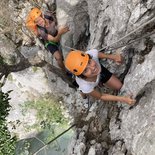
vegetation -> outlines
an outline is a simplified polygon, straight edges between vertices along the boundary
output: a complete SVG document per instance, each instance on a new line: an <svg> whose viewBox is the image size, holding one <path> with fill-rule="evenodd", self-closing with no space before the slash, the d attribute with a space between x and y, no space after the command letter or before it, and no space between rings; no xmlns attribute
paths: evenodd
<svg viewBox="0 0 155 155"><path fill-rule="evenodd" d="M42 98L32 101L26 102L22 107L23 111L23 115L24 115L30 111L31 112L36 112L36 116L37 120L36 123L31 126L29 126L25 127L29 130L36 129L38 130L38 134L33 137L28 139L24 139L18 142L17 145L16 153L20 155L25 154L23 153L29 152L29 154L33 153L43 147L43 144L46 144L52 139L59 135L60 133L68 128L68 123L67 119L63 116L61 107L60 103L53 97L48 95ZM52 148L55 149L53 148L57 149L59 145L57 140L52 143Z"/></svg>
<svg viewBox="0 0 155 155"><path fill-rule="evenodd" d="M9 81L13 81L13 78L11 74L9 74L8 77L7 77Z"/></svg>
<svg viewBox="0 0 155 155"><path fill-rule="evenodd" d="M25 103L23 109L23 114L25 114L29 109L33 110L32 109L36 110L36 115L38 122L32 126L31 127L27 127L27 129L33 128L42 129L48 129L52 130L53 127L58 126L61 124L61 126L65 125L67 123L67 119L63 116L62 111L63 110L59 107L61 106L57 100L52 97L46 96L46 97L38 99L39 100L30 101Z"/></svg>
<svg viewBox="0 0 155 155"><path fill-rule="evenodd" d="M14 155L15 150L16 138L17 137L11 137L11 136L7 128L6 121L6 117L7 117L11 106L9 104L9 100L10 100L9 96L9 92L7 93L3 93L1 90L0 92L0 138L1 136L0 141L0 155Z"/></svg>
<svg viewBox="0 0 155 155"><path fill-rule="evenodd" d="M33 72L36 72L38 69L38 67L34 66L32 66Z"/></svg>
<svg viewBox="0 0 155 155"><path fill-rule="evenodd" d="M4 63L4 59L0 54L0 65L3 65Z"/></svg>

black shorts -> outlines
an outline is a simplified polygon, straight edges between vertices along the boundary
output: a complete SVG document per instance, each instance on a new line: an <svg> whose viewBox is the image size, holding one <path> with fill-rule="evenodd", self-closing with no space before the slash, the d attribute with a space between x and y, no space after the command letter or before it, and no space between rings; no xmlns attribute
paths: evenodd
<svg viewBox="0 0 155 155"><path fill-rule="evenodd" d="M48 44L46 48L49 50L52 55L57 51L61 50L59 49L59 45Z"/></svg>
<svg viewBox="0 0 155 155"><path fill-rule="evenodd" d="M100 78L100 82L98 83L102 84L105 83L111 78L112 74L111 72L101 65L101 69Z"/></svg>

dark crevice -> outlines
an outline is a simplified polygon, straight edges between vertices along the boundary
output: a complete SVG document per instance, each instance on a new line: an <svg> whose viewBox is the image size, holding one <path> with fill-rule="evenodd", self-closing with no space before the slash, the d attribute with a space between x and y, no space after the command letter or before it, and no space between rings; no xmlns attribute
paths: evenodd
<svg viewBox="0 0 155 155"><path fill-rule="evenodd" d="M83 29L78 38L78 41L75 43L74 48L81 50L86 50L86 48L87 48L90 37L89 27L90 25L90 21L88 13L86 10L87 8L87 4L86 2L82 2L82 3L76 5L75 8L79 10L74 16L74 19L73 19L75 26L76 29L76 26L78 30L78 26L82 27L82 29ZM80 23L78 22L81 21Z"/></svg>
<svg viewBox="0 0 155 155"><path fill-rule="evenodd" d="M72 37L73 37L72 43L72 47L74 47L76 49L82 50L86 50L86 48L87 48L90 37L89 27L90 21L88 13L88 5L86 1L82 1L82 2L77 3L69 13L72 18L71 24L72 23L73 23L76 30ZM81 30L79 33L78 30ZM76 13L75 11L76 8ZM73 39L76 38L75 40Z"/></svg>
<svg viewBox="0 0 155 155"><path fill-rule="evenodd" d="M120 76L119 79L123 82L126 75L127 75L130 68L132 64L132 57L134 56L135 50L134 48L132 48L128 49L129 56L128 59L125 70Z"/></svg>
<svg viewBox="0 0 155 155"><path fill-rule="evenodd" d="M130 110L133 109L135 107L139 104L139 102L141 99L145 94L145 90L142 91L135 97L136 103L132 106L128 109Z"/></svg>
<svg viewBox="0 0 155 155"><path fill-rule="evenodd" d="M147 38L146 39L144 43L146 47L145 49L141 51L141 55L144 56L150 53L150 52L155 44L149 37Z"/></svg>
<svg viewBox="0 0 155 155"><path fill-rule="evenodd" d="M147 0L141 0L141 3L147 3Z"/></svg>
<svg viewBox="0 0 155 155"><path fill-rule="evenodd" d="M100 43L99 48L102 48L102 44L103 45L105 41L104 41L106 36L107 36L110 31L106 28L108 28L107 24L103 29L104 30L100 33L102 34L100 40L99 41Z"/></svg>
<svg viewBox="0 0 155 155"><path fill-rule="evenodd" d="M132 155L130 151L128 150L126 150L124 154L125 155Z"/></svg>
<svg viewBox="0 0 155 155"><path fill-rule="evenodd" d="M145 57L144 56L150 53L152 49L155 44L150 38L151 37L147 37L145 40L144 45L145 43L145 49L141 51L140 51L138 63L141 64L145 61Z"/></svg>
<svg viewBox="0 0 155 155"><path fill-rule="evenodd" d="M143 17L147 16L149 12L148 11L148 10L142 14L135 22L136 23L140 22L143 18Z"/></svg>
<svg viewBox="0 0 155 155"><path fill-rule="evenodd" d="M141 33L144 34L147 32L153 32L151 31L155 30L155 22L148 24L145 26L144 27Z"/></svg>
<svg viewBox="0 0 155 155"><path fill-rule="evenodd" d="M124 139L117 139L112 141L113 147L117 142L121 142L122 146L125 142L124 143Z"/></svg>
<svg viewBox="0 0 155 155"><path fill-rule="evenodd" d="M48 10L52 12L55 12L57 8L56 1L57 0L54 0L54 2L52 4L46 3Z"/></svg>
<svg viewBox="0 0 155 155"><path fill-rule="evenodd" d="M119 107L121 108L117 107L117 114L115 118L116 122L115 120L115 124L119 125L118 126L118 129L121 129L121 125L122 121L119 117L120 113L122 109L123 108Z"/></svg>
<svg viewBox="0 0 155 155"><path fill-rule="evenodd" d="M140 3L143 4L144 7L146 8L149 8L147 6L147 1L149 0L141 0ZM148 12L149 10L149 9L146 11Z"/></svg>
<svg viewBox="0 0 155 155"><path fill-rule="evenodd" d="M142 98L147 96L151 94L151 92L153 92L152 88L153 90L155 85L155 80L152 80L152 81L148 83L144 86L142 90L140 90L136 97L135 96L136 102L134 105L129 108L130 110L137 106Z"/></svg>
<svg viewBox="0 0 155 155"><path fill-rule="evenodd" d="M84 30L86 31L84 32L79 36L79 39L76 45L75 44L75 48L81 50L85 51L89 41L90 37L90 33L89 32L86 36L86 32L88 30Z"/></svg>

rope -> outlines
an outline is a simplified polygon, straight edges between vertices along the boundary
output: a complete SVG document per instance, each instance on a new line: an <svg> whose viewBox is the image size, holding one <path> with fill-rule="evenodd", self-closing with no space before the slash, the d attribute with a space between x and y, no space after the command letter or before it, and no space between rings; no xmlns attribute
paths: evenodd
<svg viewBox="0 0 155 155"><path fill-rule="evenodd" d="M154 21L155 21L155 17L154 17L142 25L138 27L134 30L129 33L115 42L112 43L108 45L103 47L103 48L97 50L100 52L105 49L108 49L114 45L119 43L120 42L124 39L133 34L143 27L149 24ZM137 38L139 39L134 40L131 42L124 45L117 46L116 48L112 47L114 48L111 48L111 50L121 48L119 47L124 47L124 46L132 44L132 43L137 41L150 35L154 33L155 33L155 32L151 32L153 33L150 33L141 37ZM79 50L65 45L61 45L61 46L70 50ZM29 31L32 36L34 34L30 31ZM25 24L25 21L19 16L23 21Z"/></svg>
<svg viewBox="0 0 155 155"><path fill-rule="evenodd" d="M33 155L37 155L37 153L38 153L43 149L49 145L51 143L60 137L67 132L77 124L74 124L71 126L66 130L60 134L50 141L45 145L39 149L39 150L34 153L33 154Z"/></svg>
<svg viewBox="0 0 155 155"><path fill-rule="evenodd" d="M155 17L153 18L142 25L137 28L126 35L118 40L119 41L114 42L111 44L104 47L98 50L101 51L107 48L112 46L117 43L121 41L130 35L134 33L143 27L149 24L153 21L155 20ZM125 46L125 45L124 44L124 46ZM123 47L123 46L122 45L122 47Z"/></svg>
<svg viewBox="0 0 155 155"><path fill-rule="evenodd" d="M150 33L142 36L143 37L140 37L124 45L122 45L115 47L109 49L111 50L117 49L123 47L127 45L129 45L140 40L149 36L155 33L155 31L154 31ZM103 49L100 51L101 52Z"/></svg>
<svg viewBox="0 0 155 155"><path fill-rule="evenodd" d="M119 39L119 40L108 45L103 47L103 48L97 50L100 52L104 50L104 49L108 49L108 48L113 46L113 45L117 44L124 39L133 34L143 27L149 24L154 21L155 21L155 17L153 18L142 25L138 27L134 30L129 33L123 37ZM112 49L110 50L115 49L126 46L127 45L132 44L132 43L137 41L150 35L154 33L155 33L155 31L151 32L153 33L150 33L138 38L139 39L134 40L131 42L124 45L121 45L116 48L110 48ZM69 47L70 46L63 45L61 46L72 50L77 50L77 49Z"/></svg>
<svg viewBox="0 0 155 155"><path fill-rule="evenodd" d="M72 50L76 51L77 49L64 45L61 45L62 47L67 48L70 50Z"/></svg>

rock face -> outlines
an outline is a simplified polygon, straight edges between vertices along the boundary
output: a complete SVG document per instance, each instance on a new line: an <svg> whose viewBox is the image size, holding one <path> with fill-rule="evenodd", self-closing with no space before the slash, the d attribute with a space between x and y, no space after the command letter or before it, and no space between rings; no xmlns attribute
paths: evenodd
<svg viewBox="0 0 155 155"><path fill-rule="evenodd" d="M132 95L137 101L134 106L130 106L123 104L104 103L99 101L95 101L91 99L86 101L81 99L78 92L68 87L68 85L55 74L46 70L44 73L35 73L43 75L45 72L49 80L45 86L43 80L39 79L37 83L41 83L42 87L38 89L38 91L45 89L46 91L61 97L64 103L68 108L70 114L74 117L74 121L77 123L76 136L74 137L72 145L70 149L70 155L83 155L87 154L92 155L146 155L155 155L155 123L155 108L154 104L155 100L154 94L155 88L155 64L154 60L155 56L155 35L153 34L155 30L155 20L151 20L155 15L155 5L154 0L81 0L56 0L54 1L46 0L46 3L40 4L44 9L48 7L52 8L54 2L56 9L56 13L59 25L69 25L70 31L63 36L61 41L64 56L71 50L67 46L77 49L85 50L95 48L99 50L110 45L112 45L105 52L109 53L114 52L118 47L122 47L121 52L124 58L124 65L118 66L110 61L102 61L103 64L113 72L119 76L124 81L124 85L119 95ZM17 4L22 11L21 17L25 18L26 13L31 6L31 4L27 1L22 4ZM30 60L27 47L21 47L20 50L26 58ZM21 73L13 73L15 78L19 79ZM27 39L23 37L23 44ZM36 55L38 56L38 50L36 49ZM25 69L24 73L29 75ZM106 89L102 91L106 91L113 92ZM7 56L4 52L2 56ZM43 90L39 94L39 95L43 94ZM27 85L28 87L28 81L24 84ZM15 54L17 64L18 60ZM21 19L17 19L18 23ZM5 51L9 50L6 47ZM147 26L144 24L148 22ZM7 84L3 87L6 88Z"/></svg>
<svg viewBox="0 0 155 155"><path fill-rule="evenodd" d="M154 90L154 52L154 35L150 35L148 33L154 31L154 21L147 25L150 29L149 32L144 24L154 17L154 12L153 12L155 5L153 1L118 1L120 0L112 1L81 1L71 4L61 1L57 1L58 8L62 9L62 6L67 6L67 9L64 9L68 19L67 23L74 18L73 23L71 24L71 29L74 33L68 34L62 39L67 39L61 43L63 43L74 48L78 44L81 49L81 44L86 46L82 50L94 48L100 49L105 46L111 44L121 38L130 33L135 29L138 29L136 31L114 46L117 47L130 41L135 43L128 45L124 48L122 53L125 58L125 65L122 67L118 67L116 72L116 65L114 65L110 62L105 64L113 71L119 75L124 79L124 85L120 94L127 95L132 94L137 100L136 105L130 107L127 105L122 105L117 106L111 105L110 107L106 105L100 105L104 103L97 103L101 106L100 109L96 107L96 115L91 115L91 119L87 119L89 128L85 133L86 141L95 140L93 144L86 143L85 153L79 149L79 154L86 154L88 148L90 148L87 154L109 154L120 155L131 154L139 155L146 154L153 155L155 150L154 147L154 112L154 96L153 98ZM133 41L137 38L143 37L144 32L149 36L143 38L136 42ZM96 145L99 141L101 145L101 149L98 150ZM80 8L84 13L80 15L79 7L80 5L84 6ZM72 38L72 43L67 44L69 38ZM58 19L59 18L61 13L57 11ZM104 109L104 115L98 114L103 112L100 111ZM83 41L79 36L83 36L85 43ZM80 16L81 22L76 21ZM76 154L77 152L73 150L72 154ZM75 150L77 150L77 143L75 146ZM105 123L110 125L102 125ZM60 18L60 24L62 19ZM76 32L78 29L78 35ZM80 137L78 141L81 141Z"/></svg>
<svg viewBox="0 0 155 155"><path fill-rule="evenodd" d="M122 139L123 138L127 149L131 151L132 154L140 155L147 154L152 155L155 153L154 146L155 146L154 139L154 131L153 131L155 126L154 121L155 121L154 112L154 86L155 82L154 77L154 59L154 55L155 51L154 46L148 55L145 56L145 60L142 64L138 64L134 69L134 70L130 72L125 79L124 90L125 91L129 93L133 93L137 100L136 104L130 108L126 106L122 108L118 116L116 117L112 117L112 121L110 123L110 131L112 140ZM117 122L118 118L120 123L116 125L115 124L114 122Z"/></svg>

